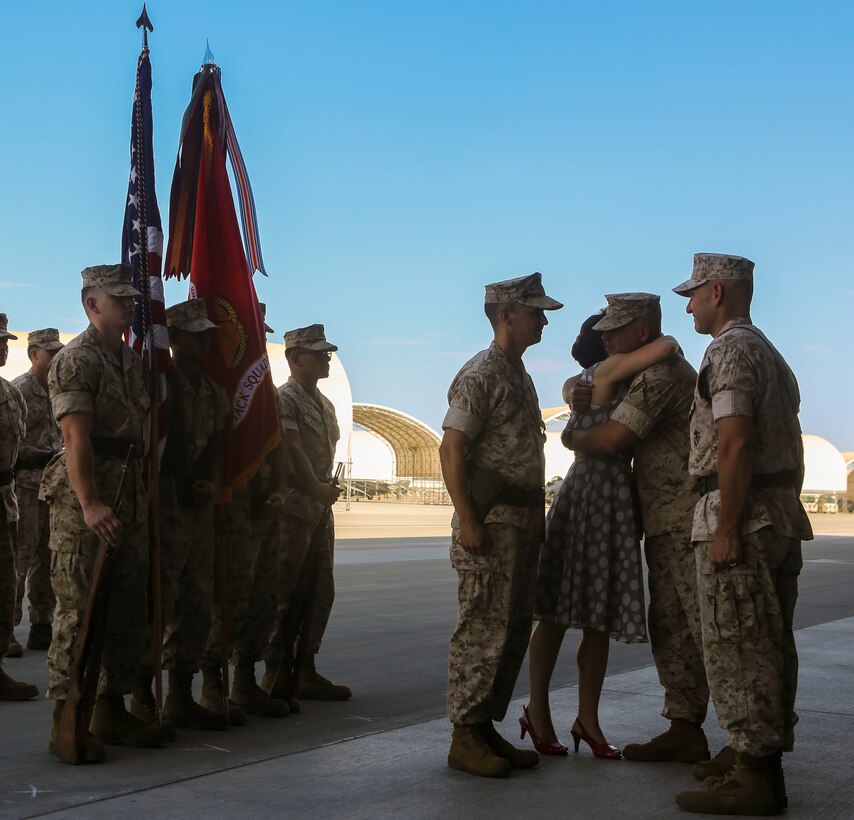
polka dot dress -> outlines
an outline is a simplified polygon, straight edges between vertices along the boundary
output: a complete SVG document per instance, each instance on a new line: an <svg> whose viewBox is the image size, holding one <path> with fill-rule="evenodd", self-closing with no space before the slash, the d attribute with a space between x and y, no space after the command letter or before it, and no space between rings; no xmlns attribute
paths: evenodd
<svg viewBox="0 0 854 820"><path fill-rule="evenodd" d="M578 454L548 513L545 540L540 557L536 596L536 618L572 628L590 627L608 633L612 639L630 643L647 641L646 632L642 564L632 489L632 477L628 458L624 456L603 457ZM568 426L582 429L607 422L615 404L574 414Z"/></svg>

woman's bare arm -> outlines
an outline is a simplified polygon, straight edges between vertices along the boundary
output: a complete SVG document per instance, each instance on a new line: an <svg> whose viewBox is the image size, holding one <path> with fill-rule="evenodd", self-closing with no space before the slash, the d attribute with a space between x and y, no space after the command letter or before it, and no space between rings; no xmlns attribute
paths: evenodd
<svg viewBox="0 0 854 820"><path fill-rule="evenodd" d="M604 385L615 384L630 378L649 367L667 359L677 354L679 349L677 341L672 336L663 336L644 345L630 353L614 354L601 363L594 373L594 385Z"/></svg>
<svg viewBox="0 0 854 820"><path fill-rule="evenodd" d="M564 384L562 390L562 398L565 404L566 404L572 408L572 391L577 382L582 378L582 374L578 374L567 379Z"/></svg>

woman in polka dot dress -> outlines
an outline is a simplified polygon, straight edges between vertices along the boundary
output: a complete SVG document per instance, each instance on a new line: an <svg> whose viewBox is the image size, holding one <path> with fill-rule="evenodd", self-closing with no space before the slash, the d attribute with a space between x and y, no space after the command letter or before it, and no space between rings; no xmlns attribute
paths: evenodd
<svg viewBox="0 0 854 820"><path fill-rule="evenodd" d="M579 711L571 730L577 751L580 739L587 742L597 757L619 759L621 751L608 744L598 722L598 706L609 654L609 638L629 643L647 641L642 566L629 452L612 456L577 455L548 513L545 540L540 558L535 609L537 624L530 643L531 700L520 719L523 731L529 731L538 749L550 754L567 754L567 748L558 740L551 719L548 688L566 628L583 629L577 656L579 675ZM632 377L645 368L676 354L679 345L670 337L662 337L630 353L606 356L600 335L591 329L602 314L586 320L573 348L573 356L585 369L580 377L593 383L591 405L588 411L573 413L564 431L607 423Z"/></svg>

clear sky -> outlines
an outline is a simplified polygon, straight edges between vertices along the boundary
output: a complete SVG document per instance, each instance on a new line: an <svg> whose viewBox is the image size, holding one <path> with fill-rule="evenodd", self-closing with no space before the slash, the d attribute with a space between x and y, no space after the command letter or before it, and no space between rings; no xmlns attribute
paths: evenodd
<svg viewBox="0 0 854 820"><path fill-rule="evenodd" d="M165 226L181 116L209 37L256 195L263 252L270 277L255 280L276 331L320 321L338 345L357 400L391 405L439 427L448 386L459 365L488 342L489 328L481 311L484 283L542 270L548 292L566 303L526 358L544 406L558 405L562 380L577 369L567 353L581 321L604 303L603 293L638 289L662 294L666 331L676 334L696 367L708 338L698 336L672 287L689 275L694 251L733 252L757 261L754 318L786 356L802 383L802 428L854 451L854 380L850 361L854 250L854 4L846 1L572 2L432 0L428 2L157 2L149 2L158 195ZM118 259L129 162L128 140L141 2L7 2L0 3L0 168L0 306L16 328L82 329L79 270ZM185 297L184 284L167 286L167 302Z"/></svg>

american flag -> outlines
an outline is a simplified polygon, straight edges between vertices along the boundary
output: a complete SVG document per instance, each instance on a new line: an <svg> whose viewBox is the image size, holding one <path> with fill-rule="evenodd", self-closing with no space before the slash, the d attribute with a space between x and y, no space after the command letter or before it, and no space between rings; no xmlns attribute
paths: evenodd
<svg viewBox="0 0 854 820"><path fill-rule="evenodd" d="M144 48L138 60L131 131L131 165L122 239L122 260L134 267L134 286L144 295L136 304L133 323L128 334L128 344L145 359L151 378L152 408L157 407L158 438L162 445L166 432L167 413L166 400L166 375L171 369L162 277L163 233L155 190L151 93L152 81L148 48Z"/></svg>

